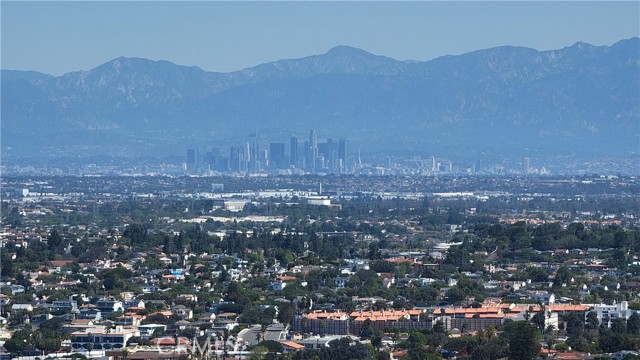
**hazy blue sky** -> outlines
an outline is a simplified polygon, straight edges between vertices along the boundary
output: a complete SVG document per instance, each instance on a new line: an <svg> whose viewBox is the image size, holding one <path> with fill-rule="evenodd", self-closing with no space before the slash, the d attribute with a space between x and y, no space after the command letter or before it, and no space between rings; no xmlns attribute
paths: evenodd
<svg viewBox="0 0 640 360"><path fill-rule="evenodd" d="M57 75L76 70L87 70L120 56L168 60L177 64L198 66L209 71L231 71L285 58L296 58L323 53L337 45L350 45L378 54L400 59L427 60L447 54L457 54L502 45L517 45L543 50L561 48L582 41L598 45L610 45L619 40L640 35L640 2L523 2L519 1L501 2L228 2L23 2L1 1L1 65L3 69L35 70Z"/></svg>

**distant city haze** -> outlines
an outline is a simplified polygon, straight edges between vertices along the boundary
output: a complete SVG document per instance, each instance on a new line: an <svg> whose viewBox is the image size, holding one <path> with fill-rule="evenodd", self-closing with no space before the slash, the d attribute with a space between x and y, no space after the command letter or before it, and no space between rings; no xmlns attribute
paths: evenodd
<svg viewBox="0 0 640 360"><path fill-rule="evenodd" d="M522 46L541 50L560 49L581 41L596 45L611 45L618 40L638 36L640 29L640 3L636 1L616 2L367 2L210 2L28 2L2 1L1 5L1 57L3 69L32 70L57 76L71 71L88 70L120 56L167 60L177 64L200 67L207 71L228 72L282 59L298 58L323 53L338 45L346 45L401 60L426 60L504 45Z"/></svg>
<svg viewBox="0 0 640 360"><path fill-rule="evenodd" d="M400 158L430 172L485 168L490 164L528 174L559 169L623 169L623 173L637 173L640 106L640 37L621 40L610 46L594 46L580 41L567 48L541 52L528 48L505 46L422 62L400 61L342 45L322 54L291 60L282 60L231 73L213 73L164 61L120 57L88 71L74 72L57 77L35 72L2 70L2 151L4 163L29 164L36 158L59 159L93 163L96 156L102 161L124 156L128 161L173 156L172 162L184 163L185 148L194 150L187 157L187 169L202 170L195 160L209 153L205 168L241 172L298 168L309 172L328 171L342 172L368 165L372 155L389 168ZM339 139L350 145L340 155ZM300 160L291 163L292 154ZM527 166L522 157L531 159Z"/></svg>
<svg viewBox="0 0 640 360"><path fill-rule="evenodd" d="M374 164L393 169L406 160L429 172L495 168L527 173L623 169L624 174L639 170L640 116L640 2L227 2L2 2L2 164L25 165L52 161L92 163L125 159L130 163L151 158L172 158L171 163L185 164L188 148L201 155L218 153L228 159L225 170L264 169L344 172ZM338 144L342 139L349 148L339 155ZM204 168L211 169L213 154Z"/></svg>

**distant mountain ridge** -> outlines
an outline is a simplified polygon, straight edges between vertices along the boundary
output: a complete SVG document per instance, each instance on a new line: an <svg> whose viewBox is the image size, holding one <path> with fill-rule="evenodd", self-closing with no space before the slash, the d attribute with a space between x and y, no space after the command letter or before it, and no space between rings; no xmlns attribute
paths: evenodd
<svg viewBox="0 0 640 360"><path fill-rule="evenodd" d="M640 39L636 37L607 46L594 46L580 42L566 48L543 52L521 47L505 46L425 61L400 61L347 46L338 46L324 54L273 62L229 73L206 72L200 68L138 58L117 58L88 71L73 72L56 77L34 72L2 70L2 145L13 149L16 156L59 155L82 149L83 153L151 156L182 152L184 148L247 141L246 134L258 130L266 141L287 141L289 134L305 134L314 127L321 136L350 138L364 148L430 150L447 147L464 151L486 151L499 148L536 148L554 151L619 153L638 151L640 133Z"/></svg>

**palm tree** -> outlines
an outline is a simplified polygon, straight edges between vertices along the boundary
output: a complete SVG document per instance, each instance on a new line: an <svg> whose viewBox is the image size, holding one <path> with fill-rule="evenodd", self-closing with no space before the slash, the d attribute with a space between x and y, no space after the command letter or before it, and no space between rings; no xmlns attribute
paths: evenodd
<svg viewBox="0 0 640 360"><path fill-rule="evenodd" d="M229 336L229 332L226 328L224 329L223 330L224 337L223 352L223 358L226 358L227 354L227 343Z"/></svg>
<svg viewBox="0 0 640 360"><path fill-rule="evenodd" d="M393 341L394 349L397 343L397 339L398 341L400 337L400 333L399 329L394 329L392 337Z"/></svg>

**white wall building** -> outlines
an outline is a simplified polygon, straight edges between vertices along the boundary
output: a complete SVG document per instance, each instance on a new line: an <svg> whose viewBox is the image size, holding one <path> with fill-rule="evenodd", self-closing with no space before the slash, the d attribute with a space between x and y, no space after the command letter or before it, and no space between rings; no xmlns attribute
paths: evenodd
<svg viewBox="0 0 640 360"><path fill-rule="evenodd" d="M588 305L593 308L591 311L595 312L597 316L599 323L602 323L604 318L604 320L608 319L608 325L610 328L611 321L620 318L627 320L635 311L628 308L628 301L623 301L612 305L602 304L594 304Z"/></svg>
<svg viewBox="0 0 640 360"><path fill-rule="evenodd" d="M135 336L140 336L140 331L131 329L132 330L113 331L115 332L98 331L94 333L85 331L75 332L71 334L71 348L75 351L84 349L87 350L100 350L117 349L126 347L128 340Z"/></svg>

